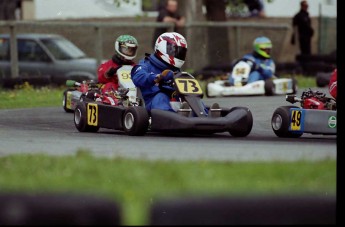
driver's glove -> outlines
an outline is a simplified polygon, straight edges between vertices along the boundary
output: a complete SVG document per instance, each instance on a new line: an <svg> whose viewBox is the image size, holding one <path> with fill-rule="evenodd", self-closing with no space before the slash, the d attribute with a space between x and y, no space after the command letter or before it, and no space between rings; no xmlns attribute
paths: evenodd
<svg viewBox="0 0 345 227"><path fill-rule="evenodd" d="M118 67L112 67L107 70L105 74L107 78L110 78L115 76L117 71L120 67L121 66L116 66Z"/></svg>
<svg viewBox="0 0 345 227"><path fill-rule="evenodd" d="M172 80L174 75L173 71L169 70L165 70L161 73L161 77L163 81L167 81Z"/></svg>
<svg viewBox="0 0 345 227"><path fill-rule="evenodd" d="M164 70L162 73L157 75L155 81L157 84L160 80L167 81L172 80L174 75L174 72L170 70Z"/></svg>

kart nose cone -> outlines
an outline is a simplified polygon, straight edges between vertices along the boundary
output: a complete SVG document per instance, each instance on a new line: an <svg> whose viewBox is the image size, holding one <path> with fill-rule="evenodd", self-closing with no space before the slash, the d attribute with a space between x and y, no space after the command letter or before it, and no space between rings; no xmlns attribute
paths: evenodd
<svg viewBox="0 0 345 227"><path fill-rule="evenodd" d="M281 128L282 124L282 118L279 114L275 114L272 119L271 124L272 124L272 128L275 130L279 130Z"/></svg>

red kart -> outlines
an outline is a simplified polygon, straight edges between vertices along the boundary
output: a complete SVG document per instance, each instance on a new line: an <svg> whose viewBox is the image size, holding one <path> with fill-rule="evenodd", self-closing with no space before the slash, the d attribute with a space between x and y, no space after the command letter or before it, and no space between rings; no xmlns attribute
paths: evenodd
<svg viewBox="0 0 345 227"><path fill-rule="evenodd" d="M92 80L85 80L81 82L79 82L72 80L68 80L67 79L66 84L68 88L63 92L63 103L62 101L64 111L67 112L74 112L74 110L78 102L83 94L85 95L87 92L92 90L95 91L99 92L100 91L99 87L101 86Z"/></svg>
<svg viewBox="0 0 345 227"><path fill-rule="evenodd" d="M313 91L310 89L303 92L300 98L295 95L287 95L285 100L293 104L299 102L301 107L293 106L282 106L276 109L273 114L271 120L271 125L274 132L278 137L283 137L298 138L304 133L331 135L336 135L337 117L337 111L336 100L331 97L327 97L326 94L319 91Z"/></svg>

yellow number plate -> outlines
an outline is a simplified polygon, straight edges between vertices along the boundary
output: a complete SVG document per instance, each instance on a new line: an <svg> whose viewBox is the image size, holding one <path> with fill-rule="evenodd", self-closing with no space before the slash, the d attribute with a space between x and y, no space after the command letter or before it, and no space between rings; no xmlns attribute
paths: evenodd
<svg viewBox="0 0 345 227"><path fill-rule="evenodd" d="M290 126L290 130L293 131L303 131L304 129L304 111L301 109L292 109L291 111Z"/></svg>
<svg viewBox="0 0 345 227"><path fill-rule="evenodd" d="M97 126L98 124L98 106L97 104L89 103L87 105L87 124L91 126Z"/></svg>
<svg viewBox="0 0 345 227"><path fill-rule="evenodd" d="M201 88L197 80L194 79L178 78L174 80L177 86L180 93L183 94L201 94L203 93Z"/></svg>

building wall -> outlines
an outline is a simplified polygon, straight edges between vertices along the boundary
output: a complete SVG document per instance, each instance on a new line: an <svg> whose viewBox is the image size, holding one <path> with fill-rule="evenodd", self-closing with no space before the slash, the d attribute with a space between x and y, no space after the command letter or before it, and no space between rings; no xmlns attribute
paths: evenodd
<svg viewBox="0 0 345 227"><path fill-rule="evenodd" d="M35 18L35 5L34 0L26 0L22 1L22 19L25 20L34 20Z"/></svg>
<svg viewBox="0 0 345 227"><path fill-rule="evenodd" d="M122 3L117 7L114 0L21 0L24 1L29 1L34 3L34 7L33 18L38 20L55 19L92 18L110 17L134 17L143 15L142 7L142 0L130 0L128 3L123 0L117 1ZM269 3L265 0L264 1L265 12L268 17L292 17L299 9L300 0L275 0ZM318 17L320 14L329 17L337 17L337 0L309 0L309 12L311 17ZM157 4L158 0L151 0L153 4ZM28 14L30 9L25 9ZM153 14L148 14L155 16L154 12ZM202 1L200 0L192 0L195 1Z"/></svg>

